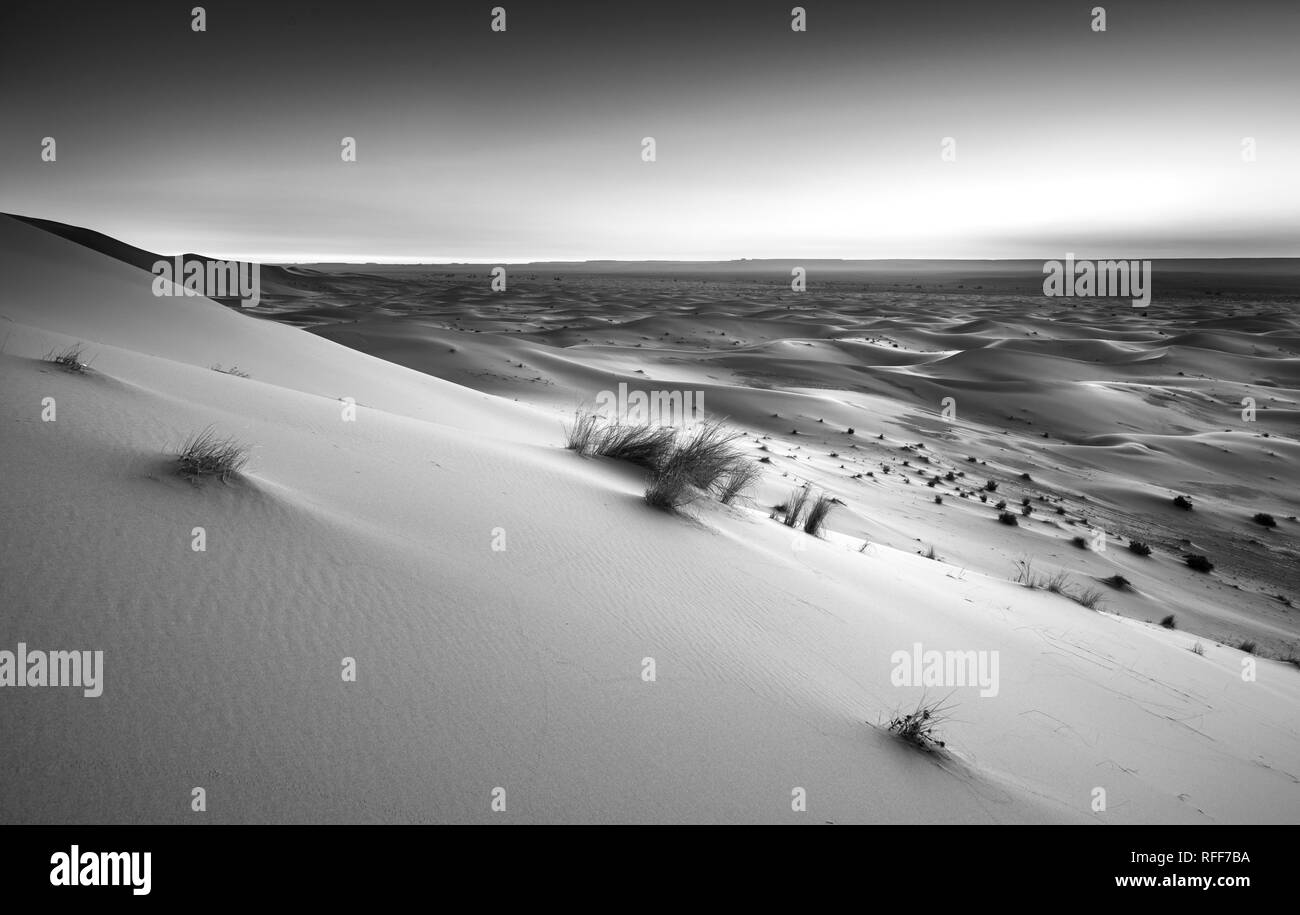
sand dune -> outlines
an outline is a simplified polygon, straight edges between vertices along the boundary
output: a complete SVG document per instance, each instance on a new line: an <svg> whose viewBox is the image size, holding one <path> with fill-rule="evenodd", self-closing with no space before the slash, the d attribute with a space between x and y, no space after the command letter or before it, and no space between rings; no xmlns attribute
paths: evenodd
<svg viewBox="0 0 1300 915"><path fill-rule="evenodd" d="M1296 319L1267 301L1239 319L1200 317L1201 303L1154 318L1046 307L1021 295L862 291L847 280L816 301L765 282L523 269L504 297L488 293L484 269L288 268L263 307L240 311L203 298L155 298L141 266L13 218L0 217L1 456L10 482L0 497L0 645L103 649L106 687L97 700L59 689L4 689L0 726L28 738L0 745L3 822L191 822L190 789L208 789L207 822L1294 822L1300 814L1300 671L1278 659L1300 636L1292 607L1296 550ZM685 519L648 509L636 468L563 450L562 419L617 383L704 391L709 413L728 417L766 473L751 505L698 504ZM955 706L942 755L919 752L880 726L927 691L891 682L893 652L932 648L999 652L998 695L970 686L941 690ZM209 423L254 446L245 476L197 486L174 476L168 450ZM1010 581L1019 558L1069 573L1077 588L1122 573L1134 590L1108 590L1101 611ZM821 540L770 521L767 510L805 480L843 499ZM40 359L67 343L84 343L93 371L70 374ZM1110 532L1105 553L1072 545L1085 520ZM994 501L1037 506L1016 528L996 523ZM1180 559L1191 549L1213 554L1214 574L1193 573ZM1260 643L1255 679L1242 679L1245 637ZM1256 423L1233 421L1245 395L1260 401ZM1148 559L1125 550L1129 537L1157 548ZM357 683L342 682L341 659L356 659ZM807 812L790 809L793 789L807 790ZM57 422L40 421L45 397L57 402ZM507 789L506 812L489 807L496 786ZM206 552L190 549L195 526L206 529ZM1262 510L1278 517L1275 530L1251 523ZM941 417L941 397L956 397L956 418ZM1171 506L1176 493L1192 496L1194 512ZM929 488L918 471L955 477ZM237 364L247 379L211 370Z"/></svg>

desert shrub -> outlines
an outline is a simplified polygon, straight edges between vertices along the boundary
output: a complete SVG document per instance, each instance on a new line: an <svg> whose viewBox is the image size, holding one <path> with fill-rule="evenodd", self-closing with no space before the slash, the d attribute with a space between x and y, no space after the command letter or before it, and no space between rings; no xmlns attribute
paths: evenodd
<svg viewBox="0 0 1300 915"><path fill-rule="evenodd" d="M85 374L89 368L89 361L83 361L84 346L77 344L68 346L61 350L49 350L42 360L58 366L68 371L79 374Z"/></svg>
<svg viewBox="0 0 1300 915"><path fill-rule="evenodd" d="M996 492L998 485L996 481L989 479L984 485L984 490L988 492Z"/></svg>
<svg viewBox="0 0 1300 915"><path fill-rule="evenodd" d="M233 365L228 368L223 367L220 363L211 366L212 371L243 378L250 378L251 374L238 368L239 367Z"/></svg>
<svg viewBox="0 0 1300 915"><path fill-rule="evenodd" d="M943 504L943 497L939 494L934 495L934 502L937 504Z"/></svg>
<svg viewBox="0 0 1300 915"><path fill-rule="evenodd" d="M1027 517L1031 515L1033 511L1033 506L1028 504L1024 504L1021 508L1021 515Z"/></svg>
<svg viewBox="0 0 1300 915"><path fill-rule="evenodd" d="M1186 554L1184 557L1185 564L1190 568L1196 571L1204 573L1209 573L1215 566L1206 556L1198 554Z"/></svg>
<svg viewBox="0 0 1300 915"><path fill-rule="evenodd" d="M1189 511L1193 510L1193 506L1190 500L1182 495L1177 495L1172 501L1173 505L1178 508L1184 510Z"/></svg>
<svg viewBox="0 0 1300 915"><path fill-rule="evenodd" d="M675 512L694 499L696 492L685 475L677 469L657 469L650 472L644 493L644 501L652 507L666 511Z"/></svg>
<svg viewBox="0 0 1300 915"><path fill-rule="evenodd" d="M1018 526L1018 519L1012 512L1002 511L998 516L998 521L1005 525Z"/></svg>
<svg viewBox="0 0 1300 915"><path fill-rule="evenodd" d="M670 429L667 444L659 451L653 450L656 443L652 438L649 448L651 455L659 457L655 467L674 467L684 474L693 485L705 490L713 489L732 472L747 463L732 445L743 433L727 430L718 420L699 424L683 442L677 441L675 430Z"/></svg>
<svg viewBox="0 0 1300 915"><path fill-rule="evenodd" d="M610 424L599 430L593 438L592 448L596 455L624 461L651 470L662 470L671 459L677 439L677 431L674 427L633 424Z"/></svg>
<svg viewBox="0 0 1300 915"><path fill-rule="evenodd" d="M809 507L804 524L804 531L814 536L819 535L824 525L825 520L833 506L832 499L824 494L819 494Z"/></svg>
<svg viewBox="0 0 1300 915"><path fill-rule="evenodd" d="M1077 594L1073 595L1069 595L1075 602L1088 609L1092 610L1097 608L1100 604L1103 598L1102 592L1094 588L1089 588Z"/></svg>
<svg viewBox="0 0 1300 915"><path fill-rule="evenodd" d="M782 506L778 506L777 510L783 513L782 523L788 527L794 527L798 525L802 516L810 494L808 486L795 488L790 499Z"/></svg>
<svg viewBox="0 0 1300 915"><path fill-rule="evenodd" d="M1276 526L1276 521L1271 514L1263 513L1257 513L1252 517L1254 522L1263 526L1271 528Z"/></svg>
<svg viewBox="0 0 1300 915"><path fill-rule="evenodd" d="M1071 541L1074 546L1081 549L1088 549L1089 547L1088 539L1080 535L1075 535Z"/></svg>
<svg viewBox="0 0 1300 915"><path fill-rule="evenodd" d="M1103 580L1103 583L1117 590L1130 590L1131 584L1127 578L1119 574L1115 574Z"/></svg>
<svg viewBox="0 0 1300 915"><path fill-rule="evenodd" d="M1169 629L1176 629L1176 622L1174 614L1169 614L1160 621L1160 625L1164 628Z"/></svg>
<svg viewBox="0 0 1300 915"><path fill-rule="evenodd" d="M932 751L944 748L945 742L937 737L937 729L948 717L947 713L951 707L941 705L939 700L927 703L923 697L915 710L905 713L896 713L887 724L887 729L904 740L922 749Z"/></svg>
<svg viewBox="0 0 1300 915"><path fill-rule="evenodd" d="M755 464L744 462L731 468L718 484L719 500L724 504L729 504L757 481L762 473Z"/></svg>
<svg viewBox="0 0 1300 915"><path fill-rule="evenodd" d="M1143 557L1151 555L1151 547L1145 543L1131 539L1127 546L1127 548L1130 552Z"/></svg>
<svg viewBox="0 0 1300 915"><path fill-rule="evenodd" d="M1199 641L1192 646L1190 650L1195 654L1199 656L1204 656L1205 652L1204 646Z"/></svg>
<svg viewBox="0 0 1300 915"><path fill-rule="evenodd" d="M1051 593L1069 596L1067 588L1069 581L1068 574L1061 569L1045 581L1042 586Z"/></svg>
<svg viewBox="0 0 1300 915"><path fill-rule="evenodd" d="M211 426L201 432L191 435L182 445L176 457L178 471L181 475L193 478L211 476L226 480L238 474L249 460L249 447L230 437L219 437Z"/></svg>
<svg viewBox="0 0 1300 915"><path fill-rule="evenodd" d="M1257 647L1257 643L1252 640L1244 640L1237 645L1238 649L1249 654L1255 654Z"/></svg>
<svg viewBox="0 0 1300 915"><path fill-rule="evenodd" d="M593 413L581 414L575 410L574 421L571 425L565 427L567 449L576 451L580 455L589 455L593 453L594 447L600 428L599 417Z"/></svg>

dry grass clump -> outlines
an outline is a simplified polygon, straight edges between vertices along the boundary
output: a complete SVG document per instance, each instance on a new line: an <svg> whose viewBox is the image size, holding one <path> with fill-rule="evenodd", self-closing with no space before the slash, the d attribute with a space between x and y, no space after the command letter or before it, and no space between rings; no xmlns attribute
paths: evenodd
<svg viewBox="0 0 1300 915"><path fill-rule="evenodd" d="M233 438L217 435L211 426L201 432L191 435L182 445L176 457L179 474L190 478L215 477L225 481L238 474L247 463L250 455L249 447Z"/></svg>
<svg viewBox="0 0 1300 915"><path fill-rule="evenodd" d="M937 737L937 728L948 719L947 712L952 708L942 704L942 700L937 700L927 703L923 696L915 710L905 713L896 713L887 724L887 729L909 743L929 752L944 748L946 743Z"/></svg>
<svg viewBox="0 0 1300 915"><path fill-rule="evenodd" d="M52 349L43 357L43 361L56 365L70 372L78 374L85 374L89 369L90 361L83 361L84 347L80 344L66 346L62 351Z"/></svg>

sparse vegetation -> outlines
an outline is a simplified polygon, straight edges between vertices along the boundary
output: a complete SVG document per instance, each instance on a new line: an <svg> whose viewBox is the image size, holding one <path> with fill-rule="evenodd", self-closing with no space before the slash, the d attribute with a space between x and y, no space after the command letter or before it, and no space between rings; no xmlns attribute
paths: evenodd
<svg viewBox="0 0 1300 915"><path fill-rule="evenodd" d="M1204 646L1200 642L1196 642L1190 649L1193 653L1199 656L1204 656L1205 652Z"/></svg>
<svg viewBox="0 0 1300 915"><path fill-rule="evenodd" d="M1150 555L1152 551L1150 546L1143 542L1134 540L1130 540L1126 548L1133 554L1145 557Z"/></svg>
<svg viewBox="0 0 1300 915"><path fill-rule="evenodd" d="M1160 625L1164 628L1172 630L1176 628L1176 622L1174 614L1169 614L1160 621Z"/></svg>
<svg viewBox="0 0 1300 915"><path fill-rule="evenodd" d="M679 468L652 470L647 480L644 496L645 502L652 507L666 511L674 512L695 499L696 492L685 475Z"/></svg>
<svg viewBox="0 0 1300 915"><path fill-rule="evenodd" d="M1204 573L1209 573L1215 566L1206 556L1198 554L1186 554L1184 557L1185 564L1190 568L1196 571Z"/></svg>
<svg viewBox="0 0 1300 915"><path fill-rule="evenodd" d="M1238 649L1249 654L1255 654L1257 647L1257 643L1252 640L1244 640L1237 645Z"/></svg>
<svg viewBox="0 0 1300 915"><path fill-rule="evenodd" d="M984 485L984 490L988 492L995 492L998 487L998 483L992 479L988 479Z"/></svg>
<svg viewBox="0 0 1300 915"><path fill-rule="evenodd" d="M211 366L212 370L217 372L242 378L250 378L251 374L238 368L239 367L233 365L228 368L223 367L220 363Z"/></svg>
<svg viewBox="0 0 1300 915"><path fill-rule="evenodd" d="M70 372L78 374L85 374L89 369L89 361L83 361L84 346L77 344L68 346L61 350L50 350L45 356L43 361L56 365Z"/></svg>
<svg viewBox="0 0 1300 915"><path fill-rule="evenodd" d="M1256 523L1269 528L1276 527L1276 521L1271 514L1263 513L1258 513L1253 516L1252 520Z"/></svg>
<svg viewBox="0 0 1300 915"><path fill-rule="evenodd" d="M1014 526L1018 526L1019 522L1017 518L1012 512L1002 511L998 516L998 521L1005 525Z"/></svg>
<svg viewBox="0 0 1300 915"><path fill-rule="evenodd" d="M1101 604L1104 595L1100 590L1093 588L1088 588L1074 595L1066 594L1074 601L1087 609L1094 610Z"/></svg>
<svg viewBox="0 0 1300 915"><path fill-rule="evenodd" d="M1131 590L1131 583L1127 578L1119 574L1115 574L1103 580L1103 583L1117 590Z"/></svg>
<svg viewBox="0 0 1300 915"><path fill-rule="evenodd" d="M822 530L825 520L833 506L832 499L824 494L819 494L812 503L808 510L807 516L804 522L804 532L817 537Z"/></svg>
<svg viewBox="0 0 1300 915"><path fill-rule="evenodd" d="M783 512L784 516L781 520L786 527L794 527L798 525L809 497L809 488L805 486L794 490L790 499L782 506L777 507L777 512Z"/></svg>
<svg viewBox="0 0 1300 915"><path fill-rule="evenodd" d="M182 445L177 455L178 471L181 475L192 478L216 477L224 481L238 475L249 459L249 447L233 438L218 436L211 426L202 431L190 436Z"/></svg>
<svg viewBox="0 0 1300 915"><path fill-rule="evenodd" d="M1178 495L1172 500L1174 506L1180 509L1188 511L1193 510L1193 506L1190 500L1184 496Z"/></svg>
<svg viewBox="0 0 1300 915"><path fill-rule="evenodd" d="M761 472L757 466L747 462L739 464L728 471L718 485L719 500L724 504L730 504L754 484L759 479Z"/></svg>
<svg viewBox="0 0 1300 915"><path fill-rule="evenodd" d="M937 728L948 719L947 713L951 707L942 705L940 700L927 703L923 696L914 711L903 713L896 713L887 724L887 729L909 743L929 752L944 748L946 743L937 737Z"/></svg>

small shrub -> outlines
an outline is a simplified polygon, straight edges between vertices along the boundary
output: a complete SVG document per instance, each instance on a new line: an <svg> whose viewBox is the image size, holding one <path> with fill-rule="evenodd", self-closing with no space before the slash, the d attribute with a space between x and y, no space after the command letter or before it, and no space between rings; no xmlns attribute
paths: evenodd
<svg viewBox="0 0 1300 915"><path fill-rule="evenodd" d="M743 433L727 430L718 420L699 424L684 442L677 442L675 430L668 429L667 445L660 446L658 438L648 438L645 447L652 459L657 453L662 455L657 466L665 467L671 465L685 474L691 483L703 490L713 489L732 472L747 463L732 445ZM656 452L656 446L667 448L666 452Z"/></svg>
<svg viewBox="0 0 1300 915"><path fill-rule="evenodd" d="M1257 647L1257 643L1252 640L1244 640L1238 644L1238 649L1249 654L1255 654Z"/></svg>
<svg viewBox="0 0 1300 915"><path fill-rule="evenodd" d="M1093 588L1089 588L1077 594L1070 596L1073 600L1087 609L1095 610L1100 604L1104 595L1097 589Z"/></svg>
<svg viewBox="0 0 1300 915"><path fill-rule="evenodd" d="M82 359L84 349L82 345L77 344L68 346L58 351L52 349L44 356L44 361L58 366L72 373L85 374L89 368L89 362Z"/></svg>
<svg viewBox="0 0 1300 915"><path fill-rule="evenodd" d="M1151 555L1151 547L1145 543L1140 541L1130 540L1126 548L1133 554L1145 557Z"/></svg>
<svg viewBox="0 0 1300 915"><path fill-rule="evenodd" d="M733 467L719 483L719 500L724 504L731 504L734 499L741 495L759 479L761 472L755 464L744 462Z"/></svg>
<svg viewBox="0 0 1300 915"><path fill-rule="evenodd" d="M797 488L784 506L778 507L778 511L785 512L782 522L785 526L793 528L798 525L809 497L809 490L807 486Z"/></svg>
<svg viewBox="0 0 1300 915"><path fill-rule="evenodd" d="M1193 653L1199 656L1204 656L1205 652L1204 646L1200 642L1196 642L1190 649Z"/></svg>
<svg viewBox="0 0 1300 915"><path fill-rule="evenodd" d="M249 447L230 437L219 437L210 426L201 432L190 436L182 445L176 458L179 474L192 478L212 476L225 481L239 473L249 460Z"/></svg>
<svg viewBox="0 0 1300 915"><path fill-rule="evenodd" d="M887 724L888 730L908 742L927 751L941 749L946 745L943 740L938 739L937 727L949 718L946 713L950 707L941 705L938 700L927 704L923 697L915 710L907 713L896 713Z"/></svg>
<svg viewBox="0 0 1300 915"><path fill-rule="evenodd" d="M1004 500L999 500L995 507L999 511L1007 509L1007 502Z"/></svg>
<svg viewBox="0 0 1300 915"><path fill-rule="evenodd" d="M593 413L581 414L576 411L573 424L565 427L566 439L566 448L584 456L592 454L599 430L599 417Z"/></svg>
<svg viewBox="0 0 1300 915"><path fill-rule="evenodd" d="M1067 588L1069 581L1068 574L1061 569L1044 582L1043 587L1051 593L1069 596Z"/></svg>
<svg viewBox="0 0 1300 915"><path fill-rule="evenodd" d="M1263 513L1258 513L1254 515L1252 520L1256 523L1269 528L1276 527L1276 521L1271 514Z"/></svg>
<svg viewBox="0 0 1300 915"><path fill-rule="evenodd" d="M1215 566L1206 556L1198 554L1186 554L1184 557L1185 564L1190 568L1196 571L1204 573L1209 573Z"/></svg>
<svg viewBox="0 0 1300 915"><path fill-rule="evenodd" d="M1005 525L1018 526L1019 523L1017 517L1011 512L1004 511L999 514L998 519L999 522Z"/></svg>
<svg viewBox="0 0 1300 915"><path fill-rule="evenodd" d="M1021 506L1021 515L1027 517L1031 515L1033 511L1033 505L1026 504Z"/></svg>
<svg viewBox="0 0 1300 915"><path fill-rule="evenodd" d="M631 424L611 424L598 431L593 439L592 447L595 454L613 459L626 461L631 464L652 470L664 469L673 453L677 438L677 431L674 427Z"/></svg>
<svg viewBox="0 0 1300 915"><path fill-rule="evenodd" d="M1131 584L1127 578L1119 574L1115 574L1108 578L1103 580L1103 583L1117 590L1131 590Z"/></svg>
<svg viewBox="0 0 1300 915"><path fill-rule="evenodd" d="M1187 511L1193 510L1193 506L1190 500L1182 495L1178 495L1172 500L1175 507Z"/></svg>
<svg viewBox="0 0 1300 915"><path fill-rule="evenodd" d="M1075 547L1086 550L1089 548L1088 539L1080 535L1077 535L1072 538L1072 543Z"/></svg>
<svg viewBox="0 0 1300 915"><path fill-rule="evenodd" d="M242 378L251 378L251 373L241 370L236 366L232 366L228 368L224 368L220 363L211 366L212 370L217 372Z"/></svg>
<svg viewBox="0 0 1300 915"><path fill-rule="evenodd" d="M937 493L934 497L935 504L943 504L943 496Z"/></svg>
<svg viewBox="0 0 1300 915"><path fill-rule="evenodd" d="M988 492L996 492L998 485L996 481L990 479L986 481L984 486L984 490Z"/></svg>
<svg viewBox="0 0 1300 915"><path fill-rule="evenodd" d="M650 506L664 511L675 512L694 499L696 492L692 487L688 478L677 468L651 470L644 493L644 500Z"/></svg>
<svg viewBox="0 0 1300 915"><path fill-rule="evenodd" d="M1176 628L1175 616L1173 614L1169 614L1160 621L1160 625L1164 628L1172 630Z"/></svg>
<svg viewBox="0 0 1300 915"><path fill-rule="evenodd" d="M831 499L823 494L819 494L809 508L804 524L804 532L814 536L819 535L823 527L825 520L833 506Z"/></svg>

